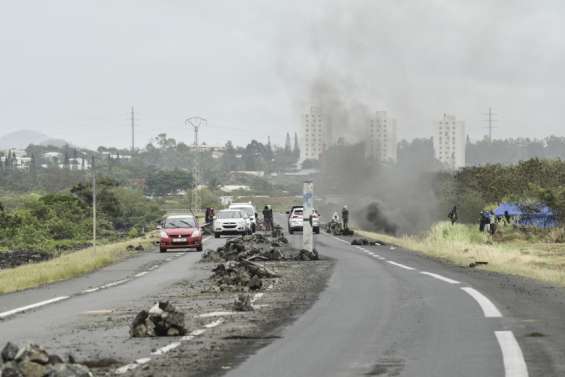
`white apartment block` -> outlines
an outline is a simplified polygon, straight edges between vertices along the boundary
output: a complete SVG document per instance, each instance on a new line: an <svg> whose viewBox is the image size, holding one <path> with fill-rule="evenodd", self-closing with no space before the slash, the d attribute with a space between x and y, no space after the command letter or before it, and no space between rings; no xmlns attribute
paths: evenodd
<svg viewBox="0 0 565 377"><path fill-rule="evenodd" d="M312 159L318 160L320 156L328 147L328 130L324 120L323 119L321 108L317 106L310 106L305 113L303 118L301 139L302 143L301 148L301 160Z"/></svg>
<svg viewBox="0 0 565 377"><path fill-rule="evenodd" d="M396 119L389 117L386 111L377 111L373 117L369 120L369 133L366 146L366 155L370 158L383 162L397 162L397 126Z"/></svg>
<svg viewBox="0 0 565 377"><path fill-rule="evenodd" d="M458 121L454 115L447 114L443 114L443 118L435 123L434 127L433 138L434 156L439 161L448 169L455 170L465 166L465 152L466 142L465 125L463 121Z"/></svg>

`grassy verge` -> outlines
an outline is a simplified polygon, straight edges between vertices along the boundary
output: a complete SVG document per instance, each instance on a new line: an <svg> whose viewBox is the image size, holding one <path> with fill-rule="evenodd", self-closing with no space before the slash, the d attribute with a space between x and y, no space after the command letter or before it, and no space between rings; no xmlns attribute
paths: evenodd
<svg viewBox="0 0 565 377"><path fill-rule="evenodd" d="M0 294L18 291L72 278L77 277L109 265L135 253L135 251L128 251L126 246L131 245L136 246L141 243L145 248L150 247L155 238L152 234L145 237L137 238L125 241L97 246L96 251L91 247L75 252L66 254L48 261L20 266L15 268L0 271Z"/></svg>
<svg viewBox="0 0 565 377"><path fill-rule="evenodd" d="M489 236L478 231L475 226L457 224L453 226L448 223L437 223L427 233L417 236L407 236L397 237L359 230L355 230L358 235L371 239L377 239L434 257L457 265L466 266L475 261L485 261L489 264L479 268L507 274L523 276L559 285L565 286L565 244L548 242L540 238L522 237L519 232L508 227L500 230L499 235L493 239Z"/></svg>

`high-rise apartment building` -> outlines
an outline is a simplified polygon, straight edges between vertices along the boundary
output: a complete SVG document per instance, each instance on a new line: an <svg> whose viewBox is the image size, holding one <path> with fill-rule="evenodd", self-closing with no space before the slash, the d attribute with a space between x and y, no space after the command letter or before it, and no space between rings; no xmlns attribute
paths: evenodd
<svg viewBox="0 0 565 377"><path fill-rule="evenodd" d="M302 124L301 151L301 160L312 159L318 160L320 156L328 147L328 132L326 122L324 121L322 112L320 107L316 106L309 106L305 112Z"/></svg>
<svg viewBox="0 0 565 377"><path fill-rule="evenodd" d="M465 125L463 121L458 121L454 115L447 114L443 114L443 118L435 123L434 127L433 140L434 154L435 158L441 162L446 168L454 170L465 166L465 152L466 142Z"/></svg>
<svg viewBox="0 0 565 377"><path fill-rule="evenodd" d="M366 146L366 155L370 158L383 162L396 162L397 158L397 128L396 119L389 117L386 111L377 111L369 121L369 133Z"/></svg>

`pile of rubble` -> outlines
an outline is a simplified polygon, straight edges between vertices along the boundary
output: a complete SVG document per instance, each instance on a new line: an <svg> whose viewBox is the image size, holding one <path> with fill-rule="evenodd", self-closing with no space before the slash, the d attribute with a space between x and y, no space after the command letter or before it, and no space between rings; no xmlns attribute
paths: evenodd
<svg viewBox="0 0 565 377"><path fill-rule="evenodd" d="M181 336L187 333L185 326L185 318L184 313L180 312L169 302L158 302L148 311L144 310L137 314L130 326L130 336L135 337L149 337L172 336Z"/></svg>
<svg viewBox="0 0 565 377"><path fill-rule="evenodd" d="M351 241L351 245L366 246L370 245L371 246L385 246L386 244L385 242L378 240L369 240L362 238L358 238L360 239L354 239Z"/></svg>
<svg viewBox="0 0 565 377"><path fill-rule="evenodd" d="M70 356L67 363L60 356L48 354L44 349L39 346L34 344L30 344L20 348L15 344L8 342L3 349L1 353L0 376L5 377L89 377L93 375L86 366L76 363L74 359Z"/></svg>
<svg viewBox="0 0 565 377"><path fill-rule="evenodd" d="M249 294L241 293L243 294L239 294L234 302L233 306L233 310L236 311L253 311L254 309L252 302L251 296Z"/></svg>
<svg viewBox="0 0 565 377"><path fill-rule="evenodd" d="M144 251L145 249L143 245L141 244L139 244L136 246L129 244L126 248L127 251Z"/></svg>
<svg viewBox="0 0 565 377"><path fill-rule="evenodd" d="M280 276L267 268L249 260L235 261L227 261L227 262L218 264L212 271L213 273L211 279L220 290L225 290L232 289L235 287L240 289L257 290L261 289L263 285L262 278L276 278Z"/></svg>
<svg viewBox="0 0 565 377"><path fill-rule="evenodd" d="M276 261L294 259L293 249L288 246L288 241L282 234L282 230L281 233L271 237L258 233L251 235L229 239L224 246L219 247L215 250L206 250L202 256L203 261L210 262L235 261L239 260L258 261Z"/></svg>
<svg viewBox="0 0 565 377"><path fill-rule="evenodd" d="M333 221L328 222L324 225L326 233L331 234L335 236L352 236L355 234L354 233L351 229L347 228L343 228L342 224L339 222Z"/></svg>

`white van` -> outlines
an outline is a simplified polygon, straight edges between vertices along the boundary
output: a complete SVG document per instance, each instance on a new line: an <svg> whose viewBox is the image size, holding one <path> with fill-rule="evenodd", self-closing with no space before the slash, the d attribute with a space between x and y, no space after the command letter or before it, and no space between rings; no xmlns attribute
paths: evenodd
<svg viewBox="0 0 565 377"><path fill-rule="evenodd" d="M251 225L251 230L254 234L257 228L257 215L256 208L250 203L232 203L229 207L229 209L236 209L241 211L245 213L249 218Z"/></svg>

